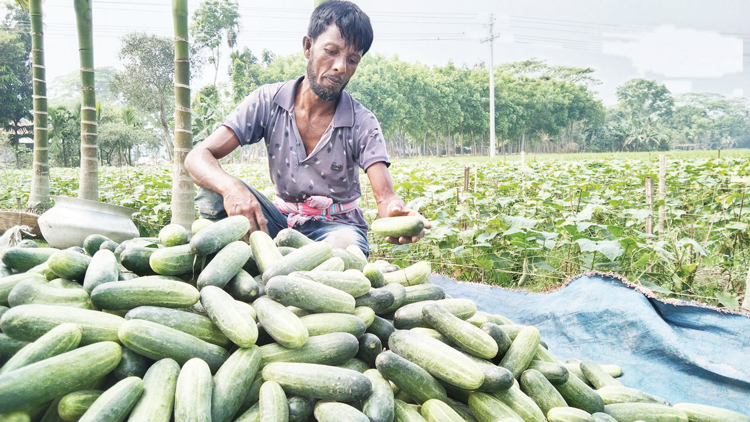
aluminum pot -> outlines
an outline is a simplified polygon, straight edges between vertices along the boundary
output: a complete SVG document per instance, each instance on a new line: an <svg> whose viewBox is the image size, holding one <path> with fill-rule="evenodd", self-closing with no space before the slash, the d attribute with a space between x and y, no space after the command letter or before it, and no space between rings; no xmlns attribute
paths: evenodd
<svg viewBox="0 0 750 422"><path fill-rule="evenodd" d="M101 234L118 243L139 236L139 231L131 219L131 216L136 210L121 206L76 198L61 196L49 196L54 200L55 205L39 217L38 222L43 237L52 247L63 248L74 246L82 246L85 239L92 234Z"/></svg>

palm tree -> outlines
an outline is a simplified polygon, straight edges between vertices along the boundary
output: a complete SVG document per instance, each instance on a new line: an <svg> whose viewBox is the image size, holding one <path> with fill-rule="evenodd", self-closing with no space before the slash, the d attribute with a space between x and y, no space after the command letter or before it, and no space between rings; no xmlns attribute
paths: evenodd
<svg viewBox="0 0 750 422"><path fill-rule="evenodd" d="M32 48L33 103L34 123L34 149L32 178L29 199L26 206L29 211L42 212L50 207L49 189L48 140L48 110L46 92L46 84L44 60L42 0L16 0L18 4L24 7L28 7L30 13Z"/></svg>
<svg viewBox="0 0 750 422"><path fill-rule="evenodd" d="M189 230L195 218L194 198L195 190L193 183L184 168L184 159L192 147L191 115L189 50L188 45L188 13L187 0L172 0L175 43L175 116L172 194L172 223L179 224Z"/></svg>
<svg viewBox="0 0 750 422"><path fill-rule="evenodd" d="M79 44L80 71L81 77L81 156L78 197L82 199L98 201L98 154L97 131L97 116L94 79L93 46L91 0L74 0L74 6L76 14Z"/></svg>

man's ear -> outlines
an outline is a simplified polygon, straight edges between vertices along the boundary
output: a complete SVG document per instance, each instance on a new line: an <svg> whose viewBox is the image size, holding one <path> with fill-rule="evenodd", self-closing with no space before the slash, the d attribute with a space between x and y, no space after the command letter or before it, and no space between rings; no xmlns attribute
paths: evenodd
<svg viewBox="0 0 750 422"><path fill-rule="evenodd" d="M313 42L312 38L307 35L305 35L302 40L303 46L303 50L305 58L308 59L310 58L310 53L312 46Z"/></svg>

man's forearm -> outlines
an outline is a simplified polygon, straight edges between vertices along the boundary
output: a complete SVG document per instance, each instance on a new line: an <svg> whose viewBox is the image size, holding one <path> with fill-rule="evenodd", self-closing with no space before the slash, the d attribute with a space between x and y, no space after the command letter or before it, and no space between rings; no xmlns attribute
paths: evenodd
<svg viewBox="0 0 750 422"><path fill-rule="evenodd" d="M218 159L206 148L197 148L190 152L185 160L185 167L186 171L196 185L201 187L224 195L229 190L235 187L239 184L238 180L223 169L219 163Z"/></svg>

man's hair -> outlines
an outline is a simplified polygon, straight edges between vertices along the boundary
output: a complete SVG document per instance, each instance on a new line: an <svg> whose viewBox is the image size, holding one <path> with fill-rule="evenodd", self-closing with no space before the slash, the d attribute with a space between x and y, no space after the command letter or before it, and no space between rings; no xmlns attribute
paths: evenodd
<svg viewBox="0 0 750 422"><path fill-rule="evenodd" d="M341 36L346 40L347 46L352 46L365 54L369 49L373 40L373 32L369 17L356 5L348 1L340 0L330 0L321 4L313 11L308 28L308 36L314 40L322 33L327 30L330 25L334 24L339 28Z"/></svg>

